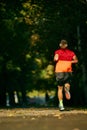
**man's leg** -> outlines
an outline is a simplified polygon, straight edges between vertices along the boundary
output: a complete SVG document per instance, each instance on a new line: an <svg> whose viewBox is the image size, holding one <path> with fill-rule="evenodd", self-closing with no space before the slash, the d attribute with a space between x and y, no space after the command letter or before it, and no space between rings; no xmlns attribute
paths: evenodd
<svg viewBox="0 0 87 130"><path fill-rule="evenodd" d="M58 96L59 104L59 108L61 111L64 110L63 101L63 86L58 86Z"/></svg>
<svg viewBox="0 0 87 130"><path fill-rule="evenodd" d="M69 83L65 83L64 88L65 92L65 96L67 100L70 100L71 96L69 91L70 89L70 84Z"/></svg>

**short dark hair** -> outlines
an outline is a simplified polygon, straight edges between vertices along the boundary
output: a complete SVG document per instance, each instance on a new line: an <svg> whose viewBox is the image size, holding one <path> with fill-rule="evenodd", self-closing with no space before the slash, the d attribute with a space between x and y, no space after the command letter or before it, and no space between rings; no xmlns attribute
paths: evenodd
<svg viewBox="0 0 87 130"><path fill-rule="evenodd" d="M65 40L61 40L59 46L62 48L66 48L68 46L68 42Z"/></svg>
<svg viewBox="0 0 87 130"><path fill-rule="evenodd" d="M67 40L63 40L65 39L61 40L61 42L59 43L63 43L68 44Z"/></svg>

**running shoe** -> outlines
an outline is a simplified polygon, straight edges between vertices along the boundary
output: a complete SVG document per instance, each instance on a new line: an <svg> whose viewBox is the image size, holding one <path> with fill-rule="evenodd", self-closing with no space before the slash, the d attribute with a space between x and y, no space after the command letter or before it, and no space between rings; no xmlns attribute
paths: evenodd
<svg viewBox="0 0 87 130"><path fill-rule="evenodd" d="M65 88L65 96L68 101L69 99L70 101L71 95L68 88L66 86Z"/></svg>
<svg viewBox="0 0 87 130"><path fill-rule="evenodd" d="M59 109L60 111L64 111L65 109L63 105L59 105Z"/></svg>

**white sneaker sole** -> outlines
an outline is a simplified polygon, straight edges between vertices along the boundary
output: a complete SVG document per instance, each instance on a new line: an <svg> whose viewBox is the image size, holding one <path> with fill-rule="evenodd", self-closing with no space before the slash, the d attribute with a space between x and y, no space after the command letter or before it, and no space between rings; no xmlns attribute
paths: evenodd
<svg viewBox="0 0 87 130"><path fill-rule="evenodd" d="M64 109L66 108L62 108L58 110L63 111L66 110Z"/></svg>
<svg viewBox="0 0 87 130"><path fill-rule="evenodd" d="M59 110L62 111L66 109L62 106L59 106Z"/></svg>

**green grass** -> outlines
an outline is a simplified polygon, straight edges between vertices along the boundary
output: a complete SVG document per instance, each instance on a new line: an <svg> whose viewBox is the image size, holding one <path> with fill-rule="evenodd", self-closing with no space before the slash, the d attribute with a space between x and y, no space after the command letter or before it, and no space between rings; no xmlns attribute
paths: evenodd
<svg viewBox="0 0 87 130"><path fill-rule="evenodd" d="M34 90L32 92L28 92L27 95L27 96L32 97L38 97L36 96L40 97L44 97L45 95L45 91L40 91ZM55 95L55 91L48 91L49 96L54 96Z"/></svg>

